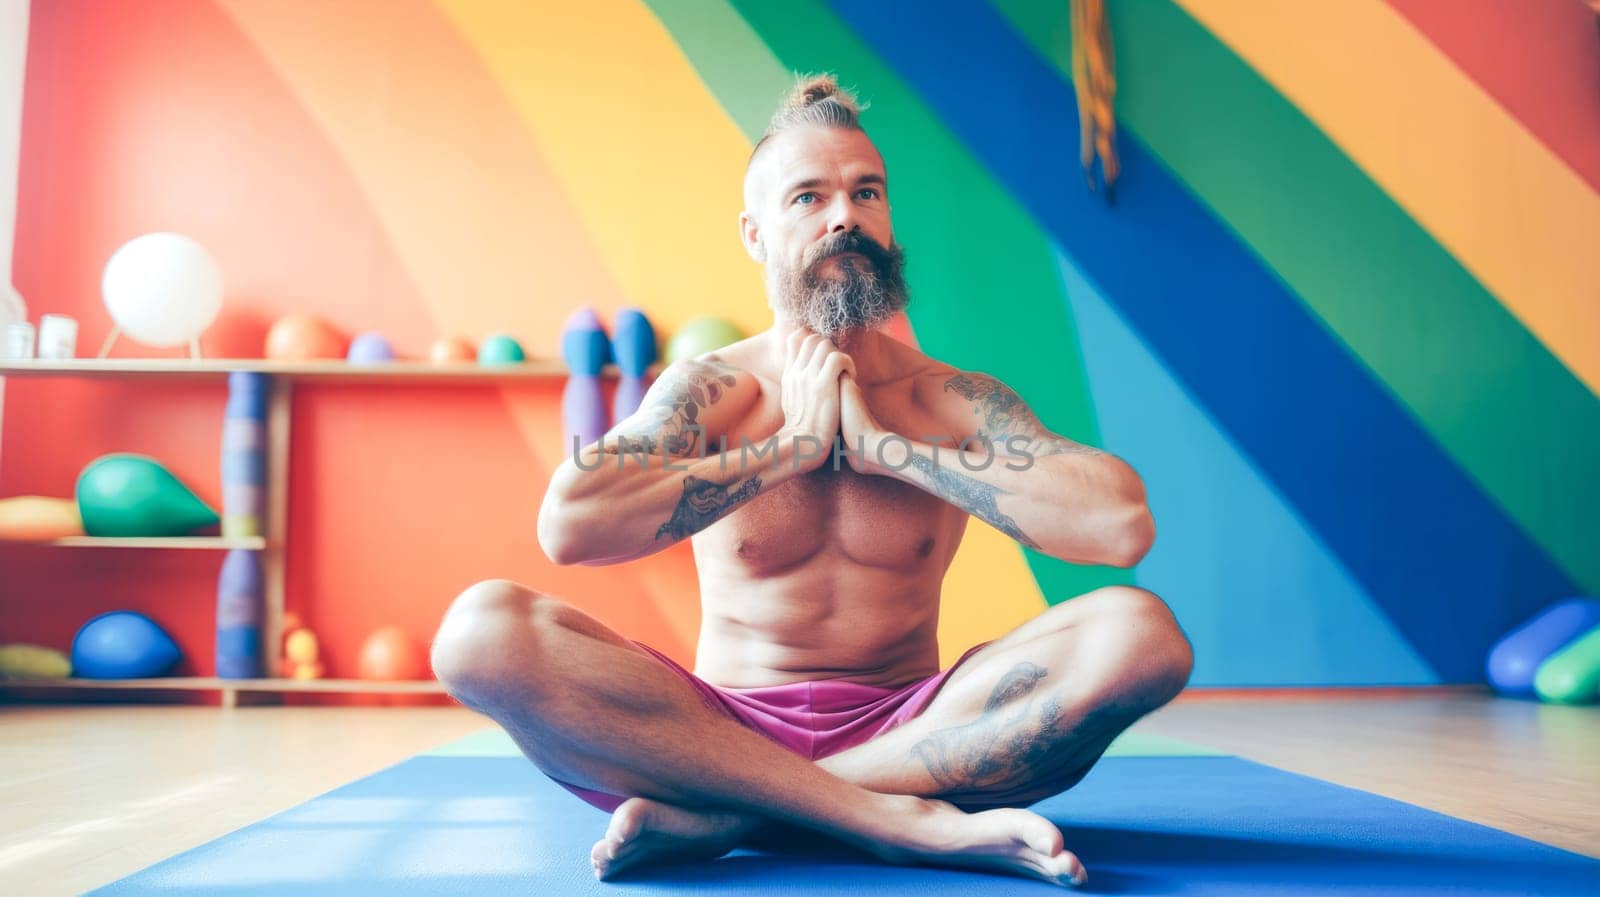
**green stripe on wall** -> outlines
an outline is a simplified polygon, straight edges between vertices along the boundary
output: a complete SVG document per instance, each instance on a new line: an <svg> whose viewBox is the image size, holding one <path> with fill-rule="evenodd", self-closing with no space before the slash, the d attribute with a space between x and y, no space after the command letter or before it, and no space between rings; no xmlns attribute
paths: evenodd
<svg viewBox="0 0 1600 897"><path fill-rule="evenodd" d="M1500 303L1306 117L1242 60L1178 7L1165 0L1142 0L1109 7L1119 87L1117 117L1256 252L1346 346L1374 372L1469 475L1572 577L1591 591L1600 591L1600 556L1594 519L1600 500L1600 401L1534 338ZM1068 4L994 0L1004 16L1070 80L1070 24Z"/></svg>
<svg viewBox="0 0 1600 897"><path fill-rule="evenodd" d="M827 8L818 3L683 4L662 0L646 0L751 142L760 137L780 96L791 83L790 71L833 71L872 105L863 120L887 161L897 238L907 249L907 275L914 299L908 311L920 345L928 354L959 367L991 373L1021 392L1048 427L1090 445L1099 443L1085 371L1049 241L1025 213L916 98ZM1048 602L1053 604L1106 584L1132 582L1131 572L1112 568L1075 566L1025 550L1031 570Z"/></svg>

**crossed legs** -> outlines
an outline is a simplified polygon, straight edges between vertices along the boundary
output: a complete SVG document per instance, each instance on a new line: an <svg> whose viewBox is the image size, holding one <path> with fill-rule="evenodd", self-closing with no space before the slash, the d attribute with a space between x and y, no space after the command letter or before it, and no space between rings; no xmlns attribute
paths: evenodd
<svg viewBox="0 0 1600 897"><path fill-rule="evenodd" d="M1109 587L1052 608L977 652L955 672L921 715L876 739L812 763L706 706L691 687L625 639L576 609L507 580L479 582L461 595L447 614L434 645L434 668L454 697L500 722L539 769L560 780L594 790L638 796L621 805L591 858L602 878L666 854L708 856L726 851L767 821L805 827L855 844L889 861L985 867L1066 883L1081 881L1084 872L1052 823L1019 808L1075 784L1123 729L1179 692L1192 665L1188 645L1163 603L1147 591ZM998 808L968 814L954 806Z"/></svg>

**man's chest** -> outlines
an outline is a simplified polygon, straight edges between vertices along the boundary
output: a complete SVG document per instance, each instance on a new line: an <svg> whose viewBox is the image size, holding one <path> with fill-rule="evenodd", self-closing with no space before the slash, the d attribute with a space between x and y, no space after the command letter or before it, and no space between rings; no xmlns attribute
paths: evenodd
<svg viewBox="0 0 1600 897"><path fill-rule="evenodd" d="M831 547L855 562L875 567L912 568L940 557L946 542L958 537L959 527L953 525L961 512L920 488L889 476L857 474L843 452L856 450L857 446L844 446L841 439L819 468L767 490L719 523L718 541L745 563L762 569L790 566ZM943 439L936 422L918 408L906 390L879 390L865 395L873 414L885 428L917 441L938 442ZM739 434L755 445L770 437L782 423L781 409L774 407L746 421ZM892 462L904 458L904 447L890 449ZM742 444L736 438L729 447Z"/></svg>

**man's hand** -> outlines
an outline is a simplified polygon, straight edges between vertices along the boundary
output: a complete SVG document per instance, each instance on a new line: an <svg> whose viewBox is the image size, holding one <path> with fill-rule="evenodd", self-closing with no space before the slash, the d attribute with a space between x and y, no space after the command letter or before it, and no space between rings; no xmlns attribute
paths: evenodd
<svg viewBox="0 0 1600 897"><path fill-rule="evenodd" d="M856 473L866 475L882 472L877 463L881 441L886 432L872 414L859 385L849 372L840 379L840 427L849 465Z"/></svg>
<svg viewBox="0 0 1600 897"><path fill-rule="evenodd" d="M829 339L800 327L787 337L786 356L781 383L781 403L785 421L778 434L781 440L807 440L806 448L796 456L796 462L803 473L821 466L829 457L834 437L841 427L840 379L854 373L854 361Z"/></svg>

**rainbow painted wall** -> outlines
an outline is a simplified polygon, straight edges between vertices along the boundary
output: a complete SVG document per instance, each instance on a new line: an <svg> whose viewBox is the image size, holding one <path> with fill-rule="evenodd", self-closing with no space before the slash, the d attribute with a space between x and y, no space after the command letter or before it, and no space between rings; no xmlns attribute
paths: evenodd
<svg viewBox="0 0 1600 897"><path fill-rule="evenodd" d="M138 3L48 0L30 10L14 278L33 310L77 315L83 352L109 331L97 285L109 253L137 233L177 229L209 246L227 276L225 314L206 339L209 355L255 356L272 318L313 309L349 331L379 328L415 356L438 334L509 330L546 355L574 306L644 306L667 331L695 314L720 314L754 331L769 322L758 268L741 253L735 231L744 158L794 71L834 70L872 103L864 121L888 160L898 237L907 249L913 336L932 355L1005 378L1061 433L1117 451L1145 475L1160 534L1154 552L1134 571L1076 568L1028 553L976 521L948 582L941 638L946 659L1055 603L1107 582L1136 582L1166 597L1197 645L1196 685L1415 684L1478 681L1490 641L1549 601L1600 589L1600 28L1576 0L1356 0L1316 5L1224 0L1111 0L1123 171L1114 206L1086 189L1079 167L1066 0L890 3L618 0L582 5L459 0L142 0ZM540 556L532 524L560 446L557 392L319 386L300 391L294 421L290 603L322 636L330 675L351 675L361 637L393 622L425 641L450 598L473 580L504 575L538 586L687 662L699 621L688 546L618 569L557 569ZM154 453L215 503L221 390L16 380L9 385L2 494L68 494L81 466L109 450ZM64 645L88 616L117 606L145 609L175 633L190 658L180 672L208 674L216 559L199 552L47 552L0 548L0 640Z"/></svg>

